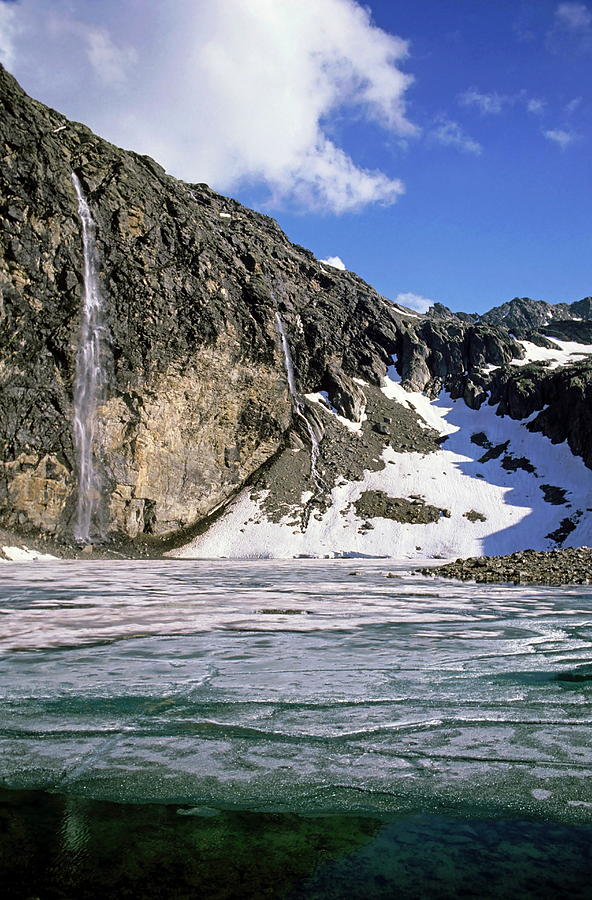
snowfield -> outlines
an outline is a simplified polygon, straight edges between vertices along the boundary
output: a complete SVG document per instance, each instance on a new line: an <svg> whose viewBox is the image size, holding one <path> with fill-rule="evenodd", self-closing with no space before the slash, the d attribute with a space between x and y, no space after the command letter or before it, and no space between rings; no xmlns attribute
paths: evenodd
<svg viewBox="0 0 592 900"><path fill-rule="evenodd" d="M222 557L241 558L340 557L445 558L504 554L527 548L542 550L562 546L592 545L592 527L587 507L592 505L592 473L565 443L555 446L544 435L529 432L524 422L497 416L495 407L485 405L476 411L444 394L432 402L423 394L404 391L393 366L384 382L383 392L390 400L414 408L426 424L446 438L440 450L432 453L398 453L388 446L383 453L384 469L376 472L365 471L361 480L349 481L338 477L331 494L331 507L321 514L314 509L304 530L294 524L295 514L286 515L280 522L269 521L261 507L264 495L252 500L249 489L245 489L211 528L173 555L192 558ZM381 491L393 498L422 498L425 503L446 511L437 522L411 524L380 517L366 519L357 515L354 503L367 491ZM549 537L568 518L576 526L568 535Z"/></svg>
<svg viewBox="0 0 592 900"><path fill-rule="evenodd" d="M25 562L37 560L57 560L55 556L43 553L25 546L2 546L0 549L0 562L4 562L21 561Z"/></svg>
<svg viewBox="0 0 592 900"><path fill-rule="evenodd" d="M519 341L525 351L525 358L512 360L511 365L522 366L532 362L548 362L548 367L552 369L579 361L592 353L592 345L550 338L558 346L557 350L539 346L526 340Z"/></svg>

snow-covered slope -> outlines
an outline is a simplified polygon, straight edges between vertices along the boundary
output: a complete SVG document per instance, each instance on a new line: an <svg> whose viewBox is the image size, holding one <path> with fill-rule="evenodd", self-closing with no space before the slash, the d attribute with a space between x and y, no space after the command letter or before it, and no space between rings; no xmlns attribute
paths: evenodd
<svg viewBox="0 0 592 900"><path fill-rule="evenodd" d="M7 562L22 561L26 562L38 560L54 560L58 557L44 553L23 545L17 546L0 546L0 562Z"/></svg>
<svg viewBox="0 0 592 900"><path fill-rule="evenodd" d="M313 508L310 515L302 516L302 510L310 500L310 490L280 518L269 516L265 505L266 493L245 489L209 530L173 555L188 557L231 557L360 556L408 558L450 557L508 553L522 548L549 549L560 546L580 546L592 543L592 530L587 507L592 504L592 472L565 444L553 445L544 435L528 431L527 422L496 415L496 408L485 404L478 411L444 393L433 402L423 394L404 391L392 367L382 389L394 409L399 405L417 412L424 427L436 430L442 437L440 447L433 452L399 452L385 445L380 466L367 468L359 478L337 477L326 508ZM323 408L323 416L338 419L330 410ZM373 514L372 502L378 501L377 514Z"/></svg>
<svg viewBox="0 0 592 900"><path fill-rule="evenodd" d="M512 365L525 365L532 362L547 362L550 369L566 365L582 359L592 354L592 345L552 338L552 342L556 345L556 349L539 346L527 340L518 341L526 351L523 359L512 359Z"/></svg>

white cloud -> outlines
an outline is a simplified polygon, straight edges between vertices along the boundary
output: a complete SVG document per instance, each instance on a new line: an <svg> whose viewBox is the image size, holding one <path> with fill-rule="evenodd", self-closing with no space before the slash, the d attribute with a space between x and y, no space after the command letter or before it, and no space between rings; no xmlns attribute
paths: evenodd
<svg viewBox="0 0 592 900"><path fill-rule="evenodd" d="M47 19L46 26L48 39L55 44L67 47L70 43L76 43L78 50L82 53L96 80L106 87L123 84L133 72L133 67L137 59L135 49L126 43L117 44L106 28L81 21L72 15L65 7L61 9L58 3L52 14ZM34 5L30 0L21 0L29 9ZM23 37L27 36L23 28Z"/></svg>
<svg viewBox="0 0 592 900"><path fill-rule="evenodd" d="M174 174L190 181L206 181L219 190L228 190L245 181L266 184L276 202L288 197L308 206L340 212L374 202L393 203L404 190L400 181L386 173L362 168L327 133L326 126L333 116L349 112L376 123L396 137L409 138L419 131L406 117L405 94L413 78L399 68L408 54L408 43L374 26L368 10L354 0L221 0L212 3L178 0L173 4L139 4L137 0L102 0L99 5L80 0L22 0L13 9L22 30L14 43L12 70L31 93L70 116L84 121L111 141L154 156Z"/></svg>
<svg viewBox="0 0 592 900"><path fill-rule="evenodd" d="M405 293L399 293L395 299L395 302L400 305L410 308L420 313L425 313L434 303L434 301L417 294L410 292Z"/></svg>
<svg viewBox="0 0 592 900"><path fill-rule="evenodd" d="M554 52L570 53L577 52L589 53L592 49L592 10L587 4L579 2L562 2L556 7L553 26L547 34L547 47Z"/></svg>
<svg viewBox="0 0 592 900"><path fill-rule="evenodd" d="M527 111L533 114L538 115L543 113L546 105L546 101L536 98L531 98L527 100L526 107Z"/></svg>
<svg viewBox="0 0 592 900"><path fill-rule="evenodd" d="M543 132L544 137L555 143L563 149L565 149L576 140L576 136L573 132L569 132L561 129L555 129L549 130Z"/></svg>
<svg viewBox="0 0 592 900"><path fill-rule="evenodd" d="M585 4L577 2L563 2L558 5L555 13L555 17L560 25L574 31L589 30L592 26L592 12Z"/></svg>
<svg viewBox="0 0 592 900"><path fill-rule="evenodd" d="M539 98L528 97L527 92L523 89L513 94L500 94L494 91L487 93L472 87L457 96L461 106L477 108L483 115L499 115L507 109L514 106L524 106L528 112L535 114L542 114L547 103Z"/></svg>
<svg viewBox="0 0 592 900"><path fill-rule="evenodd" d="M15 8L0 1L0 61L5 67L10 68L14 65L15 59L15 41L18 35L18 27L15 14Z"/></svg>
<svg viewBox="0 0 592 900"><path fill-rule="evenodd" d="M320 262L339 270L346 271L346 267L344 263L339 256L333 256L325 259L320 260Z"/></svg>
<svg viewBox="0 0 592 900"><path fill-rule="evenodd" d="M332 142L320 136L318 142L305 151L301 161L296 161L288 172L280 171L278 181L274 185L278 198L287 193L297 199L301 205L309 209L328 210L340 213L372 203L391 204L406 190L400 180L390 178L380 172L363 170L357 167L349 156Z"/></svg>
<svg viewBox="0 0 592 900"><path fill-rule="evenodd" d="M457 122L442 116L437 119L436 127L431 133L434 140L446 146L451 146L461 150L461 151L477 155L481 154L482 150L482 146L468 135Z"/></svg>
<svg viewBox="0 0 592 900"><path fill-rule="evenodd" d="M128 71L136 61L135 51L130 47L121 48L116 46L110 36L103 28L85 28L81 34L87 45L88 58L98 77L107 85L123 82L127 79Z"/></svg>
<svg viewBox="0 0 592 900"><path fill-rule="evenodd" d="M572 115L579 107L582 101L582 97L575 97L565 105L565 110L568 115Z"/></svg>
<svg viewBox="0 0 592 900"><path fill-rule="evenodd" d="M530 43L536 40L536 34L530 27L525 27L518 22L513 24L512 29L516 40L521 43Z"/></svg>
<svg viewBox="0 0 592 900"><path fill-rule="evenodd" d="M513 97L506 95L501 95L496 92L490 93L484 93L474 88L470 88L459 95L459 102L464 106L478 108L482 114L498 114L502 112L505 106L513 103Z"/></svg>

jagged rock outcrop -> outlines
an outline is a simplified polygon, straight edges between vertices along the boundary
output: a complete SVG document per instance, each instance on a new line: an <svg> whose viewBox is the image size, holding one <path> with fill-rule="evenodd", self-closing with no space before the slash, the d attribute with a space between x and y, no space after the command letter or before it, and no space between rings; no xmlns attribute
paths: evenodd
<svg viewBox="0 0 592 900"><path fill-rule="evenodd" d="M501 416L507 414L516 419L523 419L539 411L528 425L529 430L543 433L554 443L560 443L566 440L574 454L581 457L588 467L592 469L592 362L585 360L569 366L547 371L544 366L533 364L515 369L511 368L497 372L490 382L490 404L499 403L498 412Z"/></svg>
<svg viewBox="0 0 592 900"><path fill-rule="evenodd" d="M524 352L521 346L500 328L464 322L455 317L447 317L435 322L427 317L418 323L413 331L403 336L399 357L399 364L404 382L412 390L425 390L430 396L436 396L440 390L461 383L466 387L470 373L487 365L500 366L506 365L514 358L521 358Z"/></svg>
<svg viewBox="0 0 592 900"><path fill-rule="evenodd" d="M354 422L361 422L366 408L366 397L360 386L337 365L329 363L326 370L324 383L328 394L331 398L333 406L339 414Z"/></svg>
<svg viewBox="0 0 592 900"><path fill-rule="evenodd" d="M273 220L219 195L203 184L186 184L171 177L152 159L119 149L25 95L11 76L0 68L0 226L3 234L0 249L0 525L69 539L77 491L72 434L72 393L79 333L83 267L81 231L71 173L77 174L95 219L108 334L108 389L100 404L97 452L103 476L105 514L110 535L168 534L192 525L226 502L250 478L288 445L310 440L304 428L298 438L274 316L278 310L288 331L299 393L326 391L331 405L352 421L363 418L366 397L355 378L377 386L394 359L406 387L435 394L446 386L475 406L484 401L488 382L479 372L484 366L505 366L524 351L497 321L466 315L408 316L352 273L327 268L308 251L291 243ZM516 404L507 399L512 415Z"/></svg>
<svg viewBox="0 0 592 900"><path fill-rule="evenodd" d="M574 323L589 322L592 318L592 298L588 297L570 304L564 303L553 305L540 300L533 300L529 298L516 298L492 309L477 318L479 322L492 324L506 329L518 338L531 340L538 335L550 335L569 340L587 340L591 332L589 327L579 325L573 330Z"/></svg>

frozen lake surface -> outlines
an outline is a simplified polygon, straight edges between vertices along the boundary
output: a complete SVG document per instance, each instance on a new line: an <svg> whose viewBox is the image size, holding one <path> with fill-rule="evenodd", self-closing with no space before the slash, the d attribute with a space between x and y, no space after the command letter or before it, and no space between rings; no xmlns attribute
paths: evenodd
<svg viewBox="0 0 592 900"><path fill-rule="evenodd" d="M475 812L577 823L592 822L592 593L588 587L545 588L460 584L420 576L391 560L185 561L71 561L3 564L0 588L0 783L9 788L41 789L88 799L186 804L185 814L204 814L204 808L319 813Z"/></svg>

